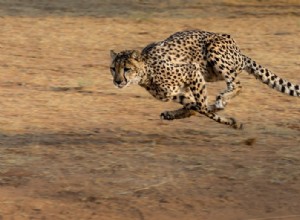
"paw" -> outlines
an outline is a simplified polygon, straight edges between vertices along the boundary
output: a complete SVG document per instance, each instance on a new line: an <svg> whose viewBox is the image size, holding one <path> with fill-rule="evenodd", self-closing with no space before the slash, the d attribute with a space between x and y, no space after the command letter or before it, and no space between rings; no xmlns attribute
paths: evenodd
<svg viewBox="0 0 300 220"><path fill-rule="evenodd" d="M214 113L218 111L222 109L218 109L214 103L213 105L209 105L207 110L209 111L207 112Z"/></svg>
<svg viewBox="0 0 300 220"><path fill-rule="evenodd" d="M218 111L224 110L224 106L221 107L219 104L218 106L214 104L213 105L209 105L208 108L208 112L213 113L217 112Z"/></svg>
<svg viewBox="0 0 300 220"><path fill-rule="evenodd" d="M235 129L240 130L244 129L243 128L243 124L238 122L233 118L229 118L232 120L232 124L230 126Z"/></svg>
<svg viewBox="0 0 300 220"><path fill-rule="evenodd" d="M175 118L173 114L170 113L172 112L166 111L164 113L163 111L160 115L161 120L174 120Z"/></svg>
<svg viewBox="0 0 300 220"><path fill-rule="evenodd" d="M220 99L218 100L217 100L214 106L215 110L216 111L223 110L225 108L226 102Z"/></svg>

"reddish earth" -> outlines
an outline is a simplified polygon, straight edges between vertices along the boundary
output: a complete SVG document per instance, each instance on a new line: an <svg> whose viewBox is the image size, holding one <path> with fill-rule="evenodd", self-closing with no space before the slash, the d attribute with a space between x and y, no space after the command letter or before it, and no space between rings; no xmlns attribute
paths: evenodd
<svg viewBox="0 0 300 220"><path fill-rule="evenodd" d="M186 1L172 0L164 2L154 1L65 1L8 1L0 0L0 49L0 95L1 99L0 134L0 219L42 219L161 220L265 220L270 219L293 220L300 219L300 102L298 98L283 95L267 87L247 74L240 75L244 90L221 114L231 116L244 123L245 129L241 131L234 130L201 116L178 121L164 122L159 120L159 112L179 107L173 103L162 103L152 98L141 88L134 86L121 90L114 88L109 71L110 59L108 50L140 49L152 41L162 40L176 31L197 28L210 31L229 33L236 39L243 52L282 77L299 84L300 58L300 5L298 0L278 1L233 0L217 1ZM210 99L226 85L221 82L209 85Z"/></svg>

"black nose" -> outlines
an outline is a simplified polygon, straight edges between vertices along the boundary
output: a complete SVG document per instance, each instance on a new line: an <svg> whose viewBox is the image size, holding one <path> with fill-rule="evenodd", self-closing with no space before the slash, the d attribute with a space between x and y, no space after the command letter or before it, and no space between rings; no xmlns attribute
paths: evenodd
<svg viewBox="0 0 300 220"><path fill-rule="evenodd" d="M119 80L115 80L115 83L119 85L122 83L122 80L118 79Z"/></svg>

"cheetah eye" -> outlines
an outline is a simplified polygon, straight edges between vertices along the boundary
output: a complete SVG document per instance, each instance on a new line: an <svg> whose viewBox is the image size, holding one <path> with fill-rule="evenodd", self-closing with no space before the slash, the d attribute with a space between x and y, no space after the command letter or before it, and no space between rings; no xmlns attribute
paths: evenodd
<svg viewBox="0 0 300 220"><path fill-rule="evenodd" d="M116 68L114 67L110 67L111 71L115 72Z"/></svg>
<svg viewBox="0 0 300 220"><path fill-rule="evenodd" d="M127 72L131 70L130 68L126 67L124 67L124 72Z"/></svg>

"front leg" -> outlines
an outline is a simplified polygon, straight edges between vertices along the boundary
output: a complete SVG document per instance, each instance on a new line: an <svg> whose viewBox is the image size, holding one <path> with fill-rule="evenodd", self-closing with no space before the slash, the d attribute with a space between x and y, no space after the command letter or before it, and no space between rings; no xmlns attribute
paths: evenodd
<svg viewBox="0 0 300 220"><path fill-rule="evenodd" d="M146 87L147 91L153 96L158 99L165 102L173 100L174 101L179 103L183 105L183 104L188 102L192 102L194 100L190 100L191 97L193 97L190 91L188 92L191 94L184 94L174 95L180 91L181 90L177 88L173 89L166 89L163 87L153 83L151 86ZM194 111L185 109L186 108L182 108L177 110L171 111L165 111L160 114L160 118L163 120L170 120L186 118L191 116L195 114L195 112Z"/></svg>
<svg viewBox="0 0 300 220"><path fill-rule="evenodd" d="M198 113L192 110L189 110L185 108L181 108L173 111L165 111L161 113L160 118L164 120L168 120L181 119L189 117ZM183 88L179 91L182 91L177 95L173 96L172 100L175 102L180 104L184 106L185 105L189 103L194 103L195 101L194 97L192 93L189 88Z"/></svg>
<svg viewBox="0 0 300 220"><path fill-rule="evenodd" d="M196 112L192 110L184 109L186 108L180 108L182 109L178 109L173 111L166 111L161 113L160 118L163 120L168 120L181 119L189 117L196 114Z"/></svg>

